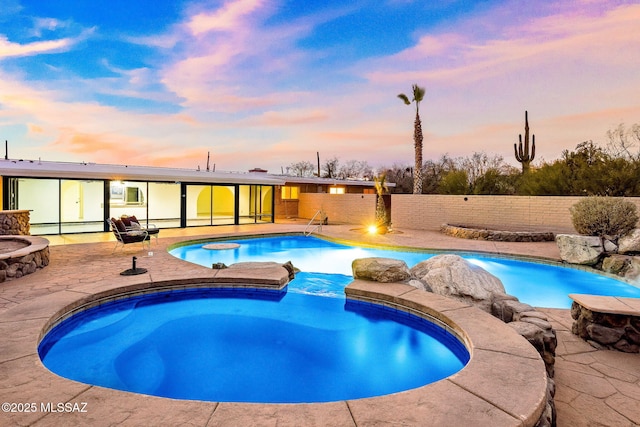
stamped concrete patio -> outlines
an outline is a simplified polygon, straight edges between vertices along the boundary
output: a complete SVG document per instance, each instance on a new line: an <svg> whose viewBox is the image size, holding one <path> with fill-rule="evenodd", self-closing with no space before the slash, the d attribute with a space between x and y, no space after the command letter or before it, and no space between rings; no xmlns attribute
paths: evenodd
<svg viewBox="0 0 640 427"><path fill-rule="evenodd" d="M152 255L137 245L127 245L122 252L111 253L114 244L110 233L58 236L51 236L51 263L47 268L16 280L0 284L0 402L28 403L91 402L83 413L58 412L17 414L0 412L0 425L172 425L185 424L201 426L221 425L221 411L233 411L237 409L233 404L219 405L212 402L177 401L133 394L81 384L52 375L41 375L43 368L37 355L37 342L31 338L40 334L43 325L50 317L51 306L66 305L84 296L117 286L134 284L140 281L180 279L187 277L209 277L214 271L177 261L166 252L167 245L186 239L239 234L252 234L301 231L305 223L294 223L163 230L159 242L152 244ZM556 366L556 403L559 426L627 426L640 425L640 355L596 350L570 332L572 322L568 310L545 310L558 334ZM461 240L432 232L405 230L401 233L373 237L345 225L324 226L322 233L328 236L362 242L439 249L453 249L511 254L559 259L555 243L514 243ZM278 419L277 405L264 405L256 410L260 417L249 419L238 414L238 425L302 425L310 420L323 420L318 425L357 425L353 418L317 417L313 405L300 406L294 418ZM130 267L133 255L138 256L138 266L150 270L145 276L121 277L120 272ZM430 425L428 419L421 425ZM376 424L372 419L366 425Z"/></svg>

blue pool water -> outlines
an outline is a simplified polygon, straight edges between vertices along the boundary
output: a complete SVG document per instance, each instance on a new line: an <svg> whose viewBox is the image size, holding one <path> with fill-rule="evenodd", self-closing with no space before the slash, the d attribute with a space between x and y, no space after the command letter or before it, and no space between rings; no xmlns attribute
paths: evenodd
<svg viewBox="0 0 640 427"><path fill-rule="evenodd" d="M458 340L443 329L423 319L372 304L291 292L194 289L145 295L108 303L79 313L54 328L40 343L38 351L45 366L59 375L82 382L116 389L172 398L217 401L287 403L335 401L381 395L414 388L442 379L462 369L469 359L468 351Z"/></svg>
<svg viewBox="0 0 640 427"><path fill-rule="evenodd" d="M239 248L224 250L212 250L202 249L203 243L179 247L169 251L172 255L190 262L209 267L214 263L221 262L227 265L247 261L272 261L281 262L292 261L293 265L303 271L289 284L290 291L338 296L344 295L343 289L352 279L351 263L355 258L374 257L386 257L404 260L410 267L437 254L414 251L396 251L345 245L314 237L292 236L281 236L250 239L239 239L229 241L241 244ZM508 293L533 306L551 308L570 308L571 302L568 295L572 293L619 296L640 298L640 288L610 277L568 267L503 258L463 254L466 259L500 278Z"/></svg>

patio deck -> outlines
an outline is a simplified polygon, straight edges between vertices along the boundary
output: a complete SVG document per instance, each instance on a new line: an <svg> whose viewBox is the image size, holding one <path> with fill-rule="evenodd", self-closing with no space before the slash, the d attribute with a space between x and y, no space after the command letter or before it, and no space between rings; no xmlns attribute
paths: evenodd
<svg viewBox="0 0 640 427"><path fill-rule="evenodd" d="M51 264L41 271L0 285L0 401L20 403L41 402L44 389L47 402L92 402L87 413L39 413L24 414L0 413L0 425L112 425L118 423L129 425L173 425L187 423L191 425L218 425L215 413L220 410L235 410L232 403L219 408L212 402L176 401L122 392L81 384L52 375L41 375L43 368L37 356L37 342L30 341L30 337L37 336L48 319L47 313L52 305L66 305L89 293L94 293L115 286L122 286L152 280L180 279L186 275L207 277L211 270L185 263L169 262L175 259L166 252L167 246L180 240L228 235L302 231L306 223L292 221L288 223L162 230L159 241L151 246L152 256L135 244L111 255L114 244L112 232L81 235L51 236ZM570 333L572 321L568 310L544 309L558 334L556 365L556 403L559 426L591 425L616 426L640 425L640 355L597 350ZM455 249L560 259L554 242L530 243L486 242L457 239L434 232L410 230L382 236L370 236L347 225L324 226L322 233L331 237L363 242L437 249ZM138 256L138 265L149 270L146 275L125 277L118 274L131 266L131 258ZM269 425L277 425L275 405L264 405L261 420ZM299 419L312 419L313 408L300 406ZM345 420L328 417L320 425L344 425ZM300 424L289 418L290 425ZM351 418L348 425L355 425Z"/></svg>

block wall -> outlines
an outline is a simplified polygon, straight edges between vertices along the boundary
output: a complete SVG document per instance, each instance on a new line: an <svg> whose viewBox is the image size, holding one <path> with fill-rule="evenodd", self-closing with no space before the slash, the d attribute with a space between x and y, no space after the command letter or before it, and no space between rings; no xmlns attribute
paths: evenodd
<svg viewBox="0 0 640 427"><path fill-rule="evenodd" d="M320 208L324 211L328 217L329 223L344 223L358 225L368 225L374 223L375 215L376 194L337 194L315 193L301 193L298 208L298 216L301 218L310 219Z"/></svg>
<svg viewBox="0 0 640 427"><path fill-rule="evenodd" d="M571 220L569 208L582 198L575 196L497 196L427 195L393 194L391 200L392 210L391 219L394 228L437 230L444 224L475 226L501 230L522 231L548 231L558 233L575 233ZM305 193L300 196L299 218L311 218L316 211L321 208L328 214L330 223L345 223L363 225L373 223L375 215L375 195L351 194L336 195L315 193ZM640 198L626 198L637 206L640 213Z"/></svg>

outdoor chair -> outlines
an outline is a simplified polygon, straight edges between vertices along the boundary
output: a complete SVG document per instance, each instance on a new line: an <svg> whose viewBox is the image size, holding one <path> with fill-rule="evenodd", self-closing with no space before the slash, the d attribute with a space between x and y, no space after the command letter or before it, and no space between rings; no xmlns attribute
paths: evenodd
<svg viewBox="0 0 640 427"><path fill-rule="evenodd" d="M148 225L141 224L139 220L133 215L130 216L126 215L122 215L120 219L124 225L127 231L145 230L151 236L155 236L157 244L160 229L153 224L146 224Z"/></svg>
<svg viewBox="0 0 640 427"><path fill-rule="evenodd" d="M106 220L110 227L116 238L116 244L112 252L113 253L121 245L123 249L126 244L141 242L143 250L145 249L145 241L150 250L150 240L149 233L145 230L142 229L138 230L127 230L122 221L112 218Z"/></svg>

